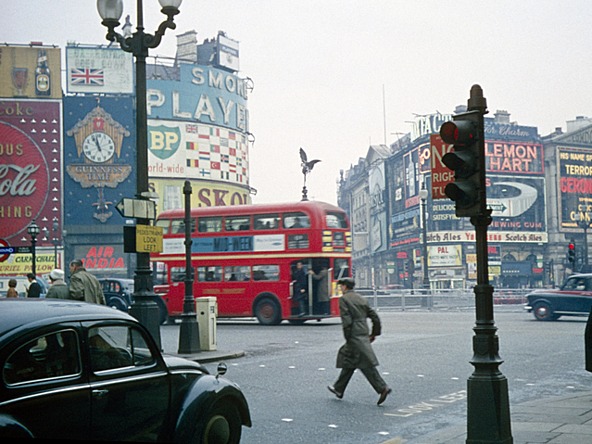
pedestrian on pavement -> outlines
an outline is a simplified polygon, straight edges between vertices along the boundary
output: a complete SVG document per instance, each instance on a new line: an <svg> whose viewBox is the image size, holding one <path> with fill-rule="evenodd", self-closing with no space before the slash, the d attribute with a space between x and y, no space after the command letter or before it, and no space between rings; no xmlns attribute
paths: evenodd
<svg viewBox="0 0 592 444"><path fill-rule="evenodd" d="M18 296L18 291L16 290L17 284L17 280L15 279L9 279L8 284L9 289L8 287L6 298L17 298Z"/></svg>
<svg viewBox="0 0 592 444"><path fill-rule="evenodd" d="M296 262L296 268L292 274L293 286L293 298L298 302L299 306L299 312L298 316L303 316L307 313L308 299L308 280L301 261Z"/></svg>
<svg viewBox="0 0 592 444"><path fill-rule="evenodd" d="M330 308L329 303L330 301L328 271L328 267L323 265L320 271L316 273L312 270L309 271L309 274L311 274L314 280L318 281L317 283L316 296L318 312L323 315L330 314Z"/></svg>
<svg viewBox="0 0 592 444"><path fill-rule="evenodd" d="M40 285L36 280L36 276L32 273L28 273L27 278L30 284L28 288L27 289L27 297L30 298L39 298L41 295L42 289Z"/></svg>
<svg viewBox="0 0 592 444"><path fill-rule="evenodd" d="M360 369L379 396L377 405L381 405L392 391L383 379L376 368L378 361L371 344L381 333L381 324L378 316L365 299L353 290L355 283L354 278L343 278L337 282L343 294L339 301L343 332L346 342L338 351L336 367L341 369L341 373L333 386L327 388L339 399L343 398L345 390L356 369ZM372 323L372 330L370 333L367 322L368 317Z"/></svg>
<svg viewBox="0 0 592 444"><path fill-rule="evenodd" d="M49 277L51 285L46 294L46 298L71 299L68 287L64 280L65 274L63 270L59 269L55 269L50 272Z"/></svg>
<svg viewBox="0 0 592 444"><path fill-rule="evenodd" d="M73 260L70 264L70 270L71 274L70 279L70 290L69 288L70 299L80 300L93 303L106 305L104 294L100 282L90 273L85 268L81 260Z"/></svg>

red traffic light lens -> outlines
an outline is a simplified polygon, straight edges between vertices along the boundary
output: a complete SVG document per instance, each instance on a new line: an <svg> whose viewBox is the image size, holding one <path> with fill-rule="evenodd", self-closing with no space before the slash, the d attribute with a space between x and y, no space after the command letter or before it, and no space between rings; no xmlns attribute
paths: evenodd
<svg viewBox="0 0 592 444"><path fill-rule="evenodd" d="M568 246L568 249L571 250L575 250L575 245L574 243L570 243Z"/></svg>
<svg viewBox="0 0 592 444"><path fill-rule="evenodd" d="M457 125L451 121L443 123L440 129L440 135L443 141L447 143L454 144L458 139L459 131Z"/></svg>

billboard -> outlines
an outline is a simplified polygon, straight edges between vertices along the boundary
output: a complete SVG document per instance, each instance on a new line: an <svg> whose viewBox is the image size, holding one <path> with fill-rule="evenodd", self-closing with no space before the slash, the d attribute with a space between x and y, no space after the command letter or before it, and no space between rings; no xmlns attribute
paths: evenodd
<svg viewBox="0 0 592 444"><path fill-rule="evenodd" d="M543 148L542 144L533 142L509 141L496 141L486 140L485 143L486 168L487 172L506 174L527 175L544 175L544 163Z"/></svg>
<svg viewBox="0 0 592 444"><path fill-rule="evenodd" d="M372 252L383 251L387 249L387 233L385 191L386 182L385 173L385 164L381 163L370 168L368 176L370 200L371 200L370 207L371 224L370 229L370 239Z"/></svg>
<svg viewBox="0 0 592 444"><path fill-rule="evenodd" d="M136 150L133 100L131 96L108 97L83 97L64 97L64 126L65 130L64 145L64 184L69 193L65 208L65 223L71 225L100 225L105 224L122 225L125 221L113 207L124 197L130 197L136 195Z"/></svg>
<svg viewBox="0 0 592 444"><path fill-rule="evenodd" d="M199 179L212 180L243 185L248 185L249 172L249 162L247 136L243 133L232 130L199 123L187 122L177 122L161 120L149 120L148 136L149 156L149 176L165 178L182 177L189 179Z"/></svg>
<svg viewBox="0 0 592 444"><path fill-rule="evenodd" d="M52 230L54 220L58 223L57 237L61 238L62 181L61 158L62 131L60 102L52 100L0 100L0 221L0 238L5 240L12 246L30 245L27 228L33 219L42 230ZM51 240L46 241L42 235L38 239L38 246L51 245Z"/></svg>
<svg viewBox="0 0 592 444"><path fill-rule="evenodd" d="M218 66L235 71L239 71L240 67L239 60L239 42L238 42L227 37L220 32L217 37L217 46L218 50L217 55L217 60Z"/></svg>
<svg viewBox="0 0 592 444"><path fill-rule="evenodd" d="M557 149L558 191L559 189L558 206L559 221L561 229L575 229L581 231L576 222L576 214L580 217L589 218L592 211L592 150L586 149L559 146Z"/></svg>
<svg viewBox="0 0 592 444"><path fill-rule="evenodd" d="M61 55L59 48L44 46L31 46L6 46L0 47L0 97L13 98L61 99L62 95L61 80Z"/></svg>
<svg viewBox="0 0 592 444"><path fill-rule="evenodd" d="M192 185L191 204L192 208L203 207L222 206L250 204L251 200L249 190L242 187L217 182L201 181L192 181ZM184 208L184 197L183 190L185 179L162 179L151 177L149 186L151 191L156 192L159 197L157 208L157 212L173 209L180 209Z"/></svg>
<svg viewBox="0 0 592 444"><path fill-rule="evenodd" d="M119 48L66 46L66 88L68 93L111 93L134 94L133 71L133 57L131 53L125 52Z"/></svg>
<svg viewBox="0 0 592 444"><path fill-rule="evenodd" d="M147 105L148 117L152 119L199 122L218 126L245 133L249 131L249 119L247 107L247 87L246 80L228 72L214 67L188 64L181 64L179 68L180 72L180 80L147 79Z"/></svg>

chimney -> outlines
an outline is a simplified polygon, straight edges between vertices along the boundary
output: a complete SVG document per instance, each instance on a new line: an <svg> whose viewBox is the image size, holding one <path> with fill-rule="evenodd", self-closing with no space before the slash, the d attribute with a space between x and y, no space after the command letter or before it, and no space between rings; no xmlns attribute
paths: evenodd
<svg viewBox="0 0 592 444"><path fill-rule="evenodd" d="M502 124L510 124L510 114L508 111L504 110L497 110L495 114L494 113L495 123Z"/></svg>

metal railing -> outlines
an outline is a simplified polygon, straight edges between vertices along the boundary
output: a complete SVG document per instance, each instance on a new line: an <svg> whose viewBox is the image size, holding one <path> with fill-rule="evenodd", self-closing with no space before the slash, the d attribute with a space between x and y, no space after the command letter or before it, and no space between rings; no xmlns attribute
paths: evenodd
<svg viewBox="0 0 592 444"><path fill-rule="evenodd" d="M358 293L367 298L373 308L379 310L416 310L420 309L427 310L458 310L471 309L475 307L475 295L472 289L460 290L449 290L445 289L437 290L413 289L383 290L359 289ZM494 305L520 305L526 303L526 295L534 289L495 289L493 294L494 300Z"/></svg>

